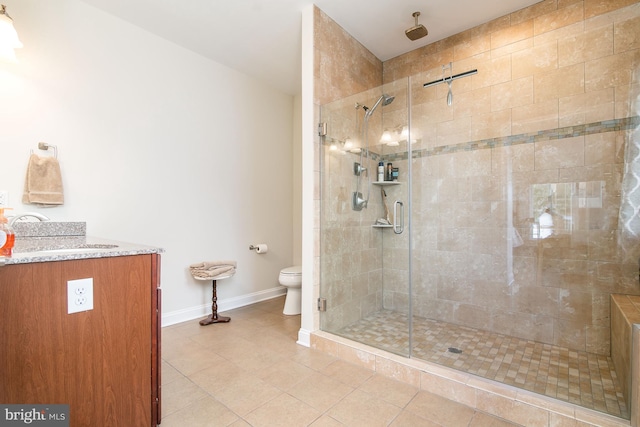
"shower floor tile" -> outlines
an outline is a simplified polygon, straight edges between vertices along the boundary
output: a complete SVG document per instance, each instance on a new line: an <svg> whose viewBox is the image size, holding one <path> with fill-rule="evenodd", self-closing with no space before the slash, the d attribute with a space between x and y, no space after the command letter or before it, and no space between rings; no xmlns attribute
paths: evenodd
<svg viewBox="0 0 640 427"><path fill-rule="evenodd" d="M489 379L623 418L628 419L630 415L623 398L613 365L610 357L570 349L418 317L414 317L413 328L414 335L412 357L432 362ZM392 311L383 310L367 317L334 333L346 338L392 352L403 354L408 353L408 316Z"/></svg>

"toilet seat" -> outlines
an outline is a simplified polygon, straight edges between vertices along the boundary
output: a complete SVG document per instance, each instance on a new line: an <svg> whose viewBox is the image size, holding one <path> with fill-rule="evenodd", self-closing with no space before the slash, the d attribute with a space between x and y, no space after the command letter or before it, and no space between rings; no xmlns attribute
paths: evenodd
<svg viewBox="0 0 640 427"><path fill-rule="evenodd" d="M280 273L282 275L301 275L302 273L302 267L300 266L291 266L293 267L288 267L281 270Z"/></svg>
<svg viewBox="0 0 640 427"><path fill-rule="evenodd" d="M301 266L293 266L282 269L279 276L279 281L281 285L289 287L300 287L302 279L302 270Z"/></svg>

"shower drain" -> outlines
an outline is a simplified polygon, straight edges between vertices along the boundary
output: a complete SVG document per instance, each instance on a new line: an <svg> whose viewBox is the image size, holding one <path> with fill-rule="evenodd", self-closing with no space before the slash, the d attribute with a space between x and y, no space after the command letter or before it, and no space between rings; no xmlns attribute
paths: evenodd
<svg viewBox="0 0 640 427"><path fill-rule="evenodd" d="M462 353L462 350L459 349L454 347L450 347L449 346L448 351L452 353L458 354Z"/></svg>

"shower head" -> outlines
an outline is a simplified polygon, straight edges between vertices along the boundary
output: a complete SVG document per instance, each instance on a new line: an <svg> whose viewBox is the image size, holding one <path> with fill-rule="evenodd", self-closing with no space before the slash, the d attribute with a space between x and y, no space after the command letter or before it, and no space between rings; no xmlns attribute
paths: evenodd
<svg viewBox="0 0 640 427"><path fill-rule="evenodd" d="M385 94L382 94L378 100L376 102L372 108L368 109L367 107L363 107L365 110L365 118L366 118L370 117L378 106L382 103L383 106L386 106L393 102L394 98L396 97Z"/></svg>
<svg viewBox="0 0 640 427"><path fill-rule="evenodd" d="M415 12L411 15L415 18L415 26L410 28L405 31L406 36L412 41L417 40L428 35L428 31L423 25L418 23L418 17L420 16L420 12Z"/></svg>

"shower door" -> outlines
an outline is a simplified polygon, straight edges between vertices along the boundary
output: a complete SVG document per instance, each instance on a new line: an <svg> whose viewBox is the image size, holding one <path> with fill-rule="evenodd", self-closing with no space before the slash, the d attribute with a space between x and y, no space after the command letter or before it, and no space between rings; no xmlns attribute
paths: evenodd
<svg viewBox="0 0 640 427"><path fill-rule="evenodd" d="M326 125L326 134L320 137L321 198L320 215L320 329L368 345L405 356L410 356L411 304L411 227L410 210L411 206L410 119L409 80L404 79L321 106L320 122ZM379 181L378 167L382 163L383 167Z"/></svg>

